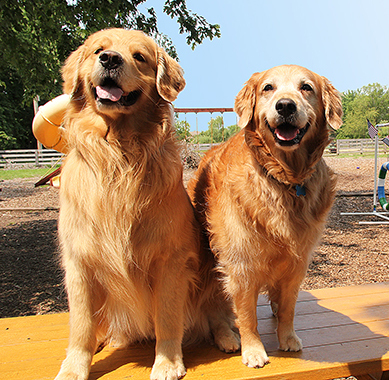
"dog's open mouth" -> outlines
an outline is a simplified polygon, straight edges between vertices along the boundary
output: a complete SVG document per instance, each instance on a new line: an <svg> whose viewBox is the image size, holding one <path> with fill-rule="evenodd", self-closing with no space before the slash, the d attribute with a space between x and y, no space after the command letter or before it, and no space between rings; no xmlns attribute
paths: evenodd
<svg viewBox="0 0 389 380"><path fill-rule="evenodd" d="M94 88L95 99L100 103L104 105L118 105L126 107L130 106L136 103L140 96L142 91L138 90L134 91L125 93L116 83L116 82L110 79L105 79L102 84Z"/></svg>
<svg viewBox="0 0 389 380"><path fill-rule="evenodd" d="M308 122L305 127L300 129L294 125L286 122L281 124L275 128L272 128L268 122L266 121L267 126L272 133L277 143L282 146L291 146L299 144L306 133L308 129L310 124Z"/></svg>

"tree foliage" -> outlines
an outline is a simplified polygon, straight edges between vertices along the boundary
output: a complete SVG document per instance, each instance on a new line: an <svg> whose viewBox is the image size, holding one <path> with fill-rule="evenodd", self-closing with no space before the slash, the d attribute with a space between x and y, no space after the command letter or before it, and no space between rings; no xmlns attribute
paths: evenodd
<svg viewBox="0 0 389 380"><path fill-rule="evenodd" d="M241 129L237 125L233 125L226 127L224 125L224 121L222 116L218 116L215 118L211 118L208 124L208 129L205 131L199 133L195 140L196 142L201 143L217 143L225 141L234 134Z"/></svg>
<svg viewBox="0 0 389 380"><path fill-rule="evenodd" d="M29 138L22 140L5 126L15 125L17 121L29 119L28 123L23 124L26 133L30 133L32 117L31 118L32 99L38 94L44 103L62 92L60 69L66 57L82 43L86 37L96 31L110 27L118 27L142 30L156 39L169 53L172 57L177 58L177 54L172 40L159 30L155 9L151 7L142 12L141 7L147 0L42 0L38 1L24 0L8 0L0 3L0 82L0 149L5 147L4 141L26 149L25 143ZM220 29L218 25L209 24L203 17L187 9L185 0L164 0L163 11L178 22L180 33L187 33L187 43L193 48L207 38L220 37ZM18 82L18 96L13 99L13 87ZM15 114L17 108L18 112L26 111L23 118ZM22 98L18 97L22 92Z"/></svg>
<svg viewBox="0 0 389 380"><path fill-rule="evenodd" d="M183 140L187 142L188 143L192 142L192 137L190 129L190 125L187 121L183 120L176 120L175 125L176 132L179 140Z"/></svg>
<svg viewBox="0 0 389 380"><path fill-rule="evenodd" d="M388 88L377 83L373 83L363 87L355 91L348 91L342 95L343 114L343 124L339 131L338 130L337 138L368 138L367 122L366 119L370 120L373 125L389 122L389 93Z"/></svg>
<svg viewBox="0 0 389 380"><path fill-rule="evenodd" d="M180 34L187 33L187 44L191 46L193 50L196 46L196 45L201 44L204 39L208 37L211 41L215 37L221 37L219 25L210 25L205 19L205 18L196 14L192 14L186 7L185 0L171 0L165 2L164 11L167 14L172 18L177 18L177 20L180 25Z"/></svg>
<svg viewBox="0 0 389 380"><path fill-rule="evenodd" d="M0 149L15 149L21 147L29 147L34 145L34 139L31 132L31 123L34 114L32 105L28 106L23 105L24 92L19 76L11 68L8 73L0 72ZM28 127L26 131L26 126Z"/></svg>

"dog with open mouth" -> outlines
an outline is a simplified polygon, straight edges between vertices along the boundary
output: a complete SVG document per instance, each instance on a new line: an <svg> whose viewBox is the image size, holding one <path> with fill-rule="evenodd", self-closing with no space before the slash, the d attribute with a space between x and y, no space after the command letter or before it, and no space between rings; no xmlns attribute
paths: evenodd
<svg viewBox="0 0 389 380"><path fill-rule="evenodd" d="M182 181L183 171L173 123L173 108L171 103L185 86L182 68L150 38L138 31L111 29L94 33L68 59L63 67L64 91L72 96L64 121L68 154L62 168L60 198L59 234L70 313L70 334L67 354L56 380L87 380L92 359L96 349L113 340L116 344L126 344L147 339L156 339L155 359L150 377L154 380L175 380L183 377L185 373L181 347L183 340L212 339L219 348L226 351L236 351L240 347L239 337L232 328L234 323L231 304L224 294L214 269L215 261L211 253L201 247L201 231Z"/></svg>
<svg viewBox="0 0 389 380"><path fill-rule="evenodd" d="M342 108L339 94L327 79L299 66L284 65L253 75L238 94L235 101L235 111L240 117L239 124L242 130L223 144L212 149L204 156L194 177L188 184L188 191L204 228L208 233L211 248L219 264L219 270L223 273L226 291L232 297L241 338L242 360L248 367L263 367L269 360L257 330L256 302L259 292L267 292L278 321L277 332L280 350L297 351L302 350L302 343L294 329L294 309L300 285L305 277L311 254L320 237L335 194L335 176L322 158L325 147L329 144L329 127L336 129L341 125Z"/></svg>
<svg viewBox="0 0 389 380"><path fill-rule="evenodd" d="M122 88L117 84L122 74L123 67L131 67L124 65L124 60L120 53L113 51L100 48L93 53L99 56L95 64L95 69L91 78L92 84L97 84L93 88L93 92L98 105L102 107L103 105L112 107L114 105L121 107L128 107L134 105L142 93L142 87L136 90L124 92ZM142 54L138 53L133 56L134 60L141 62L146 62L146 61Z"/></svg>

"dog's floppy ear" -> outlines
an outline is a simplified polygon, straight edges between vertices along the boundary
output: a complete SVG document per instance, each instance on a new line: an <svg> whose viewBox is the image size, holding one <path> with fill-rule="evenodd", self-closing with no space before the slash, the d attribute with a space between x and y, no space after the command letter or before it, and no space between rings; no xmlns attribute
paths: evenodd
<svg viewBox="0 0 389 380"><path fill-rule="evenodd" d="M343 113L341 99L339 92L335 88L326 77L322 77L324 81L323 91L322 94L323 102L325 109L325 114L327 122L333 129L338 129L342 124L342 117Z"/></svg>
<svg viewBox="0 0 389 380"><path fill-rule="evenodd" d="M165 100L170 102L174 101L177 97L179 92L183 90L185 86L185 81L183 75L183 71L180 65L165 52L162 48L158 48L157 73L156 82L157 90L160 96Z"/></svg>
<svg viewBox="0 0 389 380"><path fill-rule="evenodd" d="M71 53L71 54L67 59L62 69L62 76L64 80L63 89L64 93L68 94L72 94L76 92L78 88L81 81L79 75L79 71L80 65L84 57L84 52L85 48L82 44L78 49Z"/></svg>
<svg viewBox="0 0 389 380"><path fill-rule="evenodd" d="M260 73L254 73L250 78L245 84L236 97L235 101L234 110L240 118L238 124L241 128L245 128L250 122L252 118L256 99L256 86L260 77Z"/></svg>

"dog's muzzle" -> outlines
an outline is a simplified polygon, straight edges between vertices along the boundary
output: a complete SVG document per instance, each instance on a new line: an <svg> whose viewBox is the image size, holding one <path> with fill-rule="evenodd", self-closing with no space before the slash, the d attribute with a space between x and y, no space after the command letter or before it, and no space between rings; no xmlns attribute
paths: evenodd
<svg viewBox="0 0 389 380"><path fill-rule="evenodd" d="M272 133L274 137L276 142L281 146L286 146L284 147L293 146L299 144L306 133L308 129L310 124L308 122L304 128L300 128L295 125L295 118L297 110L297 104L292 100L287 98L283 98L278 100L275 106L276 110L278 114L278 124L276 127L272 127L266 119L266 124Z"/></svg>
<svg viewBox="0 0 389 380"><path fill-rule="evenodd" d="M99 58L99 62L102 71L101 76L101 83L97 86L93 88L94 95L97 102L105 106L110 106L115 105L127 107L136 103L141 94L140 90L125 93L118 83L118 79L121 68L124 63L122 56L116 52L107 50L100 53Z"/></svg>
<svg viewBox="0 0 389 380"><path fill-rule="evenodd" d="M277 128L272 128L266 120L266 124L272 133L274 137L276 142L281 146L288 147L293 146L299 144L306 133L310 125L308 122L305 127L300 129L292 124L287 123L283 123L276 127Z"/></svg>
<svg viewBox="0 0 389 380"><path fill-rule="evenodd" d="M96 101L101 104L106 106L117 105L125 107L128 107L136 103L139 98L141 94L141 90L130 92L126 94L112 79L106 78L102 85L98 86L93 89Z"/></svg>

